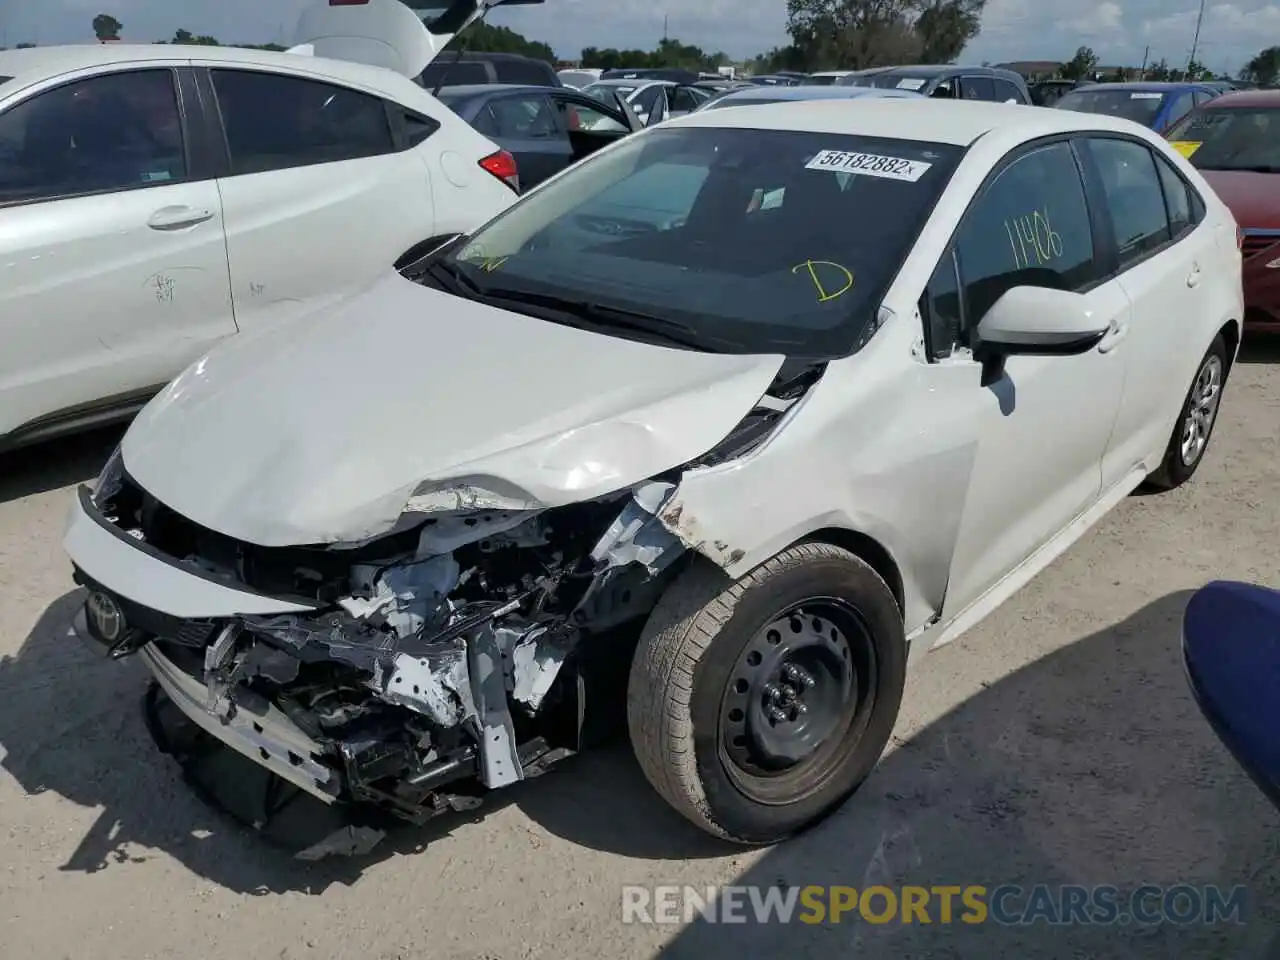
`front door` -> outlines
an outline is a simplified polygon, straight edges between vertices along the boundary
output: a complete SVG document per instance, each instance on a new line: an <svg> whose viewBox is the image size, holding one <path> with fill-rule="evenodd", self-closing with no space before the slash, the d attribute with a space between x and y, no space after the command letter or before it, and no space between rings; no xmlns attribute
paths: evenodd
<svg viewBox="0 0 1280 960"><path fill-rule="evenodd" d="M0 259L4 266L0 299L0 436L35 421L66 414L88 415L95 406L123 406L170 380L216 341L236 332L230 294L222 211L216 181L201 178L186 148L176 69L161 67L102 73L46 89L9 106L0 115Z"/></svg>
<svg viewBox="0 0 1280 960"><path fill-rule="evenodd" d="M1095 502L1101 489L1101 463L1123 392L1125 350L1095 348L1079 356L1016 356L1009 358L1004 377L987 388L980 385L981 368L970 355L978 322L1002 293L1017 285L1043 285L1086 293L1094 310L1120 325L1128 321L1129 299L1116 281L1101 282L1085 194L1070 143L1061 141L1020 153L991 180L969 210L956 235L951 253L942 259L924 299L930 353L929 389L938 416L972 439L972 462L948 578L943 619L960 613Z"/></svg>

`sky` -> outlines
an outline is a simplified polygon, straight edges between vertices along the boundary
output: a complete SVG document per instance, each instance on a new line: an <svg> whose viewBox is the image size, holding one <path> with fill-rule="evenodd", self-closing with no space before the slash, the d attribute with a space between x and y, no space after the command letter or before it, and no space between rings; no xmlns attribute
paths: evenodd
<svg viewBox="0 0 1280 960"><path fill-rule="evenodd" d="M1139 65L1148 46L1152 61L1164 58L1175 64L1185 62L1190 52L1200 0L988 0L981 33L962 56L966 62L1025 60L1067 60L1081 44L1092 47L1103 64ZM91 21L96 13L108 12L124 24L124 40L168 39L178 27L217 37L225 42L288 42L300 9L312 0L0 0L0 44L85 42L92 39ZM664 33L664 0L547 0L542 5L494 10L489 21L551 44L561 58L575 59L583 46L652 48ZM743 59L785 42L785 0L684 0L665 4L669 36ZM1213 70L1235 73L1261 47L1280 40L1280 0L1206 0L1198 58Z"/></svg>

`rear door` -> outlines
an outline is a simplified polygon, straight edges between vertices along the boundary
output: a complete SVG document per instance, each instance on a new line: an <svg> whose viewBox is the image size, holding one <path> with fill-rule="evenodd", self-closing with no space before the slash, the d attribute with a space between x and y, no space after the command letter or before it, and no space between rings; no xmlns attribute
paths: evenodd
<svg viewBox="0 0 1280 960"><path fill-rule="evenodd" d="M691 87L683 85L668 88L669 104L669 116L673 117L686 115L696 109L698 105L702 102L702 98L698 95L702 91L696 91Z"/></svg>
<svg viewBox="0 0 1280 960"><path fill-rule="evenodd" d="M558 114L560 124L566 132L571 150L571 162L576 162L617 140L641 129L642 125L634 113L625 110L625 101L621 110L611 110L587 97L564 94L553 95L552 99Z"/></svg>
<svg viewBox="0 0 1280 960"><path fill-rule="evenodd" d="M476 116L473 125L478 132L497 143L516 158L522 190L527 190L568 166L573 155L568 134L559 122L548 96L538 91L492 96Z"/></svg>
<svg viewBox="0 0 1280 960"><path fill-rule="evenodd" d="M189 67L159 65L145 69L94 70L59 80L4 104L0 119L0 262L5 265L0 291L0 436L39 419L63 415L90 416L95 408L117 408L164 384L221 338L236 333L229 287L222 206L210 169L200 106Z"/></svg>
<svg viewBox="0 0 1280 960"><path fill-rule="evenodd" d="M396 108L373 93L319 78L244 67L229 68L213 63L204 79L210 101L216 103L225 133L227 173L218 182L223 201L232 287L240 328L246 330L311 312L382 275L411 246L434 235L435 216L429 167L415 151L398 148L391 124Z"/></svg>
<svg viewBox="0 0 1280 960"><path fill-rule="evenodd" d="M1194 368L1209 345L1203 332L1207 319L1221 315L1222 307L1213 301L1223 273L1214 232L1199 223L1200 204L1196 203L1184 178L1144 143L1119 137L1092 136L1087 142L1104 202L1100 204L1115 235L1116 274L1135 307L1121 349L1128 353L1129 363L1124 395L1103 469L1103 482L1116 481L1155 450L1163 450Z"/></svg>

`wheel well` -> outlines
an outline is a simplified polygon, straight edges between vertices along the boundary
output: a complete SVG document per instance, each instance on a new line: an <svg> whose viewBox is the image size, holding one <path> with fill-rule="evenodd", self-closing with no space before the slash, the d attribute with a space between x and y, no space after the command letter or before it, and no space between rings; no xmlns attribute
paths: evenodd
<svg viewBox="0 0 1280 960"><path fill-rule="evenodd" d="M1239 320L1231 319L1218 331L1226 343L1229 367L1234 360L1241 338L1241 326Z"/></svg>
<svg viewBox="0 0 1280 960"><path fill-rule="evenodd" d="M825 528L806 536L801 542L823 542L849 551L870 565L890 588L900 612L905 612L904 586L900 572L890 553L876 540L860 532L839 528Z"/></svg>

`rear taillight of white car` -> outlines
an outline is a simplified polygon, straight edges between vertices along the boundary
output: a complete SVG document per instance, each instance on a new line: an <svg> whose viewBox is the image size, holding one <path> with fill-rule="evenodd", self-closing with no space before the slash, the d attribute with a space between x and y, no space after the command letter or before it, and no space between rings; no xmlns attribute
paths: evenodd
<svg viewBox="0 0 1280 960"><path fill-rule="evenodd" d="M480 160L479 165L488 172L502 181L515 192L519 194L520 188L517 163L513 155L503 149Z"/></svg>

